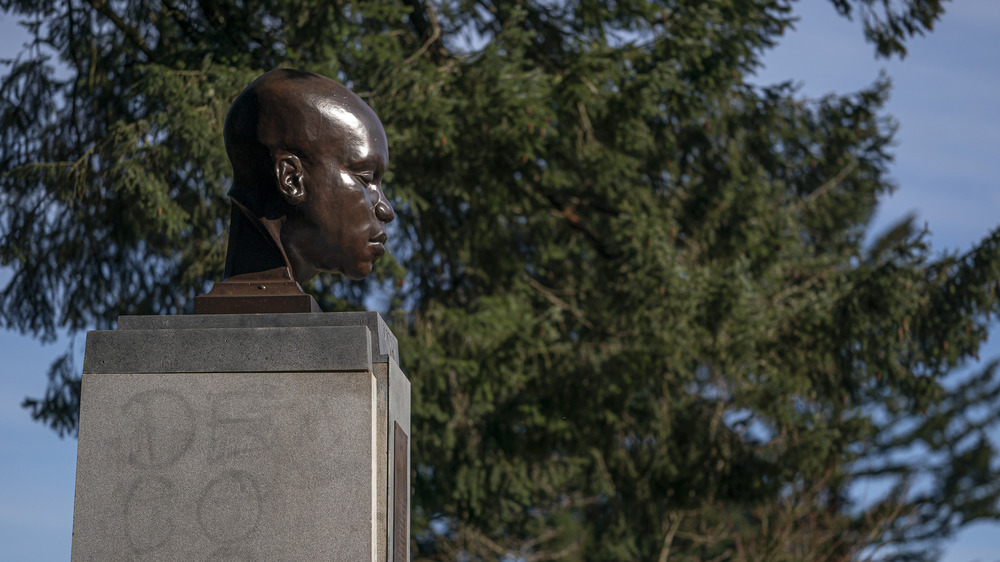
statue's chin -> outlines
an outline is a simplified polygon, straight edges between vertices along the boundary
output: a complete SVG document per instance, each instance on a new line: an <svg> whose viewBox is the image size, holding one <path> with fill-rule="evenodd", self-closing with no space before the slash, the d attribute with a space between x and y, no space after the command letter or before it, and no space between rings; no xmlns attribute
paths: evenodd
<svg viewBox="0 0 1000 562"><path fill-rule="evenodd" d="M324 266L317 266L313 268L314 274L323 273L327 273L338 274L349 279L357 281L363 280L371 273L374 268L374 261L360 261L354 264L340 264L332 267L329 263Z"/></svg>
<svg viewBox="0 0 1000 562"><path fill-rule="evenodd" d="M357 281L363 280L365 278L370 274L373 268L373 263L369 262L361 262L353 268L342 268L343 270L338 272L342 275L350 279Z"/></svg>

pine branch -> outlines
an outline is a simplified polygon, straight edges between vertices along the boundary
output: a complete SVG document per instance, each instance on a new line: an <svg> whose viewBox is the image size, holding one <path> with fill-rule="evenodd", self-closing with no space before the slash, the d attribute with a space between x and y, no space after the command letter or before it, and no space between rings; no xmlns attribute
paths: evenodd
<svg viewBox="0 0 1000 562"><path fill-rule="evenodd" d="M88 4L99 13L103 15L107 18L138 48L146 55L147 62L152 62L154 59L154 53L140 35L137 29L129 25L117 14L110 8L106 0L87 0Z"/></svg>

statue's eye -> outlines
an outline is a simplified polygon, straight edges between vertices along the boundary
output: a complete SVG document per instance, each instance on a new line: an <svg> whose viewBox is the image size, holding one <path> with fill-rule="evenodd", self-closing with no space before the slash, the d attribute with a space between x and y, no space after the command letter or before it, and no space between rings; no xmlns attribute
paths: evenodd
<svg viewBox="0 0 1000 562"><path fill-rule="evenodd" d="M363 184L368 187L370 187L374 179L374 173L369 171L365 172L362 172L355 175L356 179Z"/></svg>

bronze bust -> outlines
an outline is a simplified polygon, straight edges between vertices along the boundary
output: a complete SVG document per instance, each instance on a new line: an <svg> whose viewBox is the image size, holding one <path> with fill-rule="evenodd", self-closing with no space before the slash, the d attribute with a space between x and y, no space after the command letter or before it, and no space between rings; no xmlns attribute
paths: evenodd
<svg viewBox="0 0 1000 562"><path fill-rule="evenodd" d="M218 283L208 295L196 298L195 313L317 311L316 303L298 286L322 271L340 273L352 279L362 279L371 272L374 262L385 253L386 224L394 219L394 213L380 186L388 164L388 148L384 128L372 108L342 84L316 74L290 69L274 69L257 78L234 100L224 124L225 145L235 176L229 195L233 205L225 269L225 281ZM306 299L311 305L294 304Z"/></svg>

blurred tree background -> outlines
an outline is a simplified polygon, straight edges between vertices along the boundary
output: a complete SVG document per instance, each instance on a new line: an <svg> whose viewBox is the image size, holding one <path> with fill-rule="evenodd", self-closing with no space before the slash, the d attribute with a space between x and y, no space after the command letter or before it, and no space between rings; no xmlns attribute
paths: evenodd
<svg viewBox="0 0 1000 562"><path fill-rule="evenodd" d="M759 88L746 83L768 48L794 23L791 0L516 0L384 0L364 2L301 0L0 0L0 9L24 20L34 39L0 85L0 259L14 274L0 292L3 326L42 338L113 326L119 314L180 314L222 274L230 172L220 135L225 113L238 92L261 72L280 66L302 68L344 81L373 107L386 125L392 160L387 186L398 216L377 275L361 284L322 276L309 286L328 312L378 303L390 315L414 393L414 554L424 560L764 560L933 559L937 541L972 520L999 517L1000 469L987 431L997 423L999 385L993 366L959 379L950 373L977 354L997 302L1000 230L964 254L933 255L923 231L906 219L869 246L863 243L878 200L895 188L888 176L894 124L881 110L890 90L887 78L851 95L803 101L788 83ZM841 14L857 21L878 57L905 56L907 38L931 30L944 11L942 0L831 0ZM29 413L64 436L76 434L80 377L69 353L51 367L46 395L24 400ZM879 483L881 498L859 502L850 490L864 481Z"/></svg>

